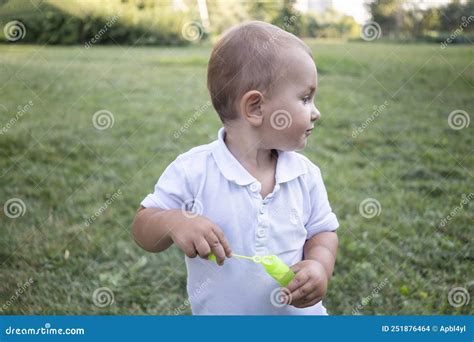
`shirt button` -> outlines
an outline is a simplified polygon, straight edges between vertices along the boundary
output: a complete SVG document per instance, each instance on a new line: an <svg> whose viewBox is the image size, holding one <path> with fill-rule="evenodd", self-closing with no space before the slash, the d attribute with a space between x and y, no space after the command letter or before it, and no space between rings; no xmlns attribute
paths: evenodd
<svg viewBox="0 0 474 342"><path fill-rule="evenodd" d="M259 187L257 183L252 183L250 186L250 190L253 192L259 191L258 190Z"/></svg>
<svg viewBox="0 0 474 342"><path fill-rule="evenodd" d="M265 230L263 229L258 229L257 232L257 236L260 238L264 238L265 236Z"/></svg>

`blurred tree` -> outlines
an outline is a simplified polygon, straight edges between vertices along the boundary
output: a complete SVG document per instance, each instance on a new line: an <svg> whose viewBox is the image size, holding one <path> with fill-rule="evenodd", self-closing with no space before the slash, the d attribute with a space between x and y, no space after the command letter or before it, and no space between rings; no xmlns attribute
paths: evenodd
<svg viewBox="0 0 474 342"><path fill-rule="evenodd" d="M250 1L246 3L247 11L250 19L263 21L267 22L271 22L273 18L274 18L278 15L278 11L280 6L279 1Z"/></svg>
<svg viewBox="0 0 474 342"><path fill-rule="evenodd" d="M302 18L301 14L295 8L295 4L296 0L284 0L283 4L276 17L272 20L272 24L276 25L285 30L296 35L297 36L301 36L303 30L302 27Z"/></svg>
<svg viewBox="0 0 474 342"><path fill-rule="evenodd" d="M423 17L422 22L422 28L424 32L429 31L435 31L440 29L441 25L441 16L440 12L438 8L431 7L426 10Z"/></svg>
<svg viewBox="0 0 474 342"><path fill-rule="evenodd" d="M342 37L353 37L358 35L359 33L359 26L355 20L352 16L343 15L335 24L335 26L341 38Z"/></svg>
<svg viewBox="0 0 474 342"><path fill-rule="evenodd" d="M304 35L306 36L322 38L355 38L359 36L360 31L360 27L359 25L352 16L343 15L342 13L338 12L332 8L330 8L322 13L310 12L303 16L304 20L303 22L305 28Z"/></svg>
<svg viewBox="0 0 474 342"><path fill-rule="evenodd" d="M414 37L418 38L423 36L423 20L425 12L419 7L417 3L406 3L403 10L402 23L401 27L399 31L399 37L405 38L409 38Z"/></svg>
<svg viewBox="0 0 474 342"><path fill-rule="evenodd" d="M246 4L240 1L230 0L232 1L208 1L207 5L209 14L209 19L212 33L218 35L227 29L241 22L249 19L249 14L247 10Z"/></svg>
<svg viewBox="0 0 474 342"><path fill-rule="evenodd" d="M183 28L192 24L203 31L196 40L206 39L209 26L211 34L218 35L228 28L244 21L253 19L272 23L287 31L302 37L335 38L357 38L361 29L352 17L343 15L331 8L321 13L301 13L295 9L296 0L261 0L255 1L233 0L77 0L0 0L0 27L13 20L18 20L25 24L28 34L17 43L74 44L111 44L115 43L130 44L180 45L189 44L189 37L184 37ZM415 1L389 0L364 0L373 20L379 24L385 37L425 39L443 41L456 32L455 43L468 43L472 41L474 5L474 0L454 0L442 6L420 7L420 3ZM209 22L202 15L203 4L208 6ZM0 30L0 41L7 41L4 30Z"/></svg>
<svg viewBox="0 0 474 342"><path fill-rule="evenodd" d="M399 37L403 20L403 14L401 5L400 1L396 0L371 0L366 2L366 6L372 16L372 20L376 22L380 25L383 35L388 36L394 36Z"/></svg>
<svg viewBox="0 0 474 342"><path fill-rule="evenodd" d="M23 23L26 28L27 33L24 38L13 43L74 44L110 44L114 43L129 44L184 45L190 42L183 36L182 29L184 24L196 18L195 12L189 11L185 13L174 10L169 1L145 0L109 0L105 1L83 0L44 0L35 2L28 0L0 0L0 27L13 20L17 20ZM4 30L0 30L0 41L10 42L5 37Z"/></svg>
<svg viewBox="0 0 474 342"><path fill-rule="evenodd" d="M441 16L440 15L441 23L441 30L446 31L453 31L458 29L464 18L465 20L474 14L474 2L472 1L461 2L460 0L454 0L447 5L440 8ZM474 25L469 25L463 29L469 31L474 31Z"/></svg>
<svg viewBox="0 0 474 342"><path fill-rule="evenodd" d="M305 36L312 37L317 37L318 34L321 27L319 24L317 19L313 15L309 14L305 16L306 21L305 24L306 29L305 34Z"/></svg>

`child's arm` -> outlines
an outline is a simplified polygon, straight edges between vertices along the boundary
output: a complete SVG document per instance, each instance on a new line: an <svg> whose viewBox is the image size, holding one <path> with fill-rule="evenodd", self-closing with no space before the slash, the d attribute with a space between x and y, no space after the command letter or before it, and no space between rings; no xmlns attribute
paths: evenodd
<svg viewBox="0 0 474 342"><path fill-rule="evenodd" d="M318 262L323 266L326 271L328 282L332 276L335 263L338 246L338 237L336 232L322 232L315 235L311 239L307 240L304 246L304 260L314 260Z"/></svg>
<svg viewBox="0 0 474 342"><path fill-rule="evenodd" d="M165 210L154 208L147 208L141 207L136 214L132 227L133 235L135 240L140 247L150 252L160 252L165 250L174 243L189 257L193 258L198 255L205 259L212 252L215 254L219 265L222 265L226 256L231 257L231 250L227 241L221 229L215 224L204 216L193 216L192 212L187 215L180 209Z"/></svg>
<svg viewBox="0 0 474 342"><path fill-rule="evenodd" d="M168 233L170 232L165 228L168 226L164 221L168 220L166 211L158 208L146 208L141 206L138 210L132 225L133 236L137 244L146 251L157 253L166 250L173 242ZM164 228L166 229L159 229Z"/></svg>
<svg viewBox="0 0 474 342"><path fill-rule="evenodd" d="M294 307L302 308L314 305L320 301L326 292L328 284L333 272L338 246L338 238L336 232L322 232L307 240L304 246L304 260L296 264L291 267L296 274L295 278L290 283L287 287L291 294L289 299Z"/></svg>

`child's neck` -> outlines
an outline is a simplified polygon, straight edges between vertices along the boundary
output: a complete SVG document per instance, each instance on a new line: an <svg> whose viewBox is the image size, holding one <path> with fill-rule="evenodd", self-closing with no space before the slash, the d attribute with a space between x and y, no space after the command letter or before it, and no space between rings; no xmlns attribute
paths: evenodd
<svg viewBox="0 0 474 342"><path fill-rule="evenodd" d="M261 146L261 139L256 136L249 134L244 137L240 134L238 134L231 128L226 128L226 134L224 140L227 147L234 156L246 169L252 173L272 169L274 170L276 163L275 153L271 149Z"/></svg>

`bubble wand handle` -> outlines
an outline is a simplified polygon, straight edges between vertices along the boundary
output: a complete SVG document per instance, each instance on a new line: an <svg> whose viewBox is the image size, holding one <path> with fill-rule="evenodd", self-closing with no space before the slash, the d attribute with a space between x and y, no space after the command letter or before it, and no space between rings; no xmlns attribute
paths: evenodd
<svg viewBox="0 0 474 342"><path fill-rule="evenodd" d="M261 263L264 267L266 271L281 287L285 287L292 281L295 276L295 274L286 263L279 258L275 255L271 255L269 256L264 256Z"/></svg>
<svg viewBox="0 0 474 342"><path fill-rule="evenodd" d="M295 274L288 265L275 255L259 256L254 256L252 257L235 254L233 252L232 257L235 257L252 261L256 263L262 264L265 270L280 286L284 287L288 285L295 276ZM211 253L208 257L208 260L216 261L215 255Z"/></svg>

